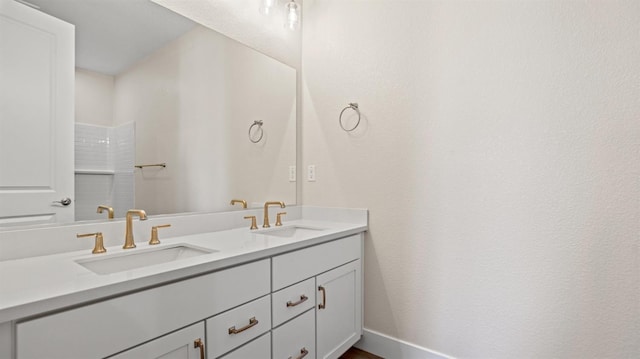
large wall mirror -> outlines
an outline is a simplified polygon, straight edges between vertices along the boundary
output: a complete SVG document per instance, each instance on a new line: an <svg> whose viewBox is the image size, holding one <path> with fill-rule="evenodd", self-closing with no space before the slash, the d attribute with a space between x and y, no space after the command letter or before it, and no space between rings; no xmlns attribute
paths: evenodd
<svg viewBox="0 0 640 359"><path fill-rule="evenodd" d="M296 184L289 174L296 162L296 70L206 27L199 25L148 0L27 0L42 11L76 26L75 134L75 220L106 219L106 215L96 213L98 204L114 207L116 217L122 217L129 208L142 208L150 215L195 212L227 211L237 209L229 203L234 198L245 200L252 206L272 199L296 204Z"/></svg>

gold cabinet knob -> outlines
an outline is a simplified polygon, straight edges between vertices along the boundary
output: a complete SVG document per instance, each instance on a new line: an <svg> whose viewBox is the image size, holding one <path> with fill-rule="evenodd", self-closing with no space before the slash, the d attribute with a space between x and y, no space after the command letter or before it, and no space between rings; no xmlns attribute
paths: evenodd
<svg viewBox="0 0 640 359"><path fill-rule="evenodd" d="M169 224L165 224L163 225L153 226L151 232L151 238L148 243L149 245L153 245L160 244L160 242L158 236L158 228L166 228L172 226Z"/></svg>
<svg viewBox="0 0 640 359"><path fill-rule="evenodd" d="M287 212L279 212L281 213L277 213L276 221L275 226L282 226L282 220L281 218L282 216L287 214Z"/></svg>
<svg viewBox="0 0 640 359"><path fill-rule="evenodd" d="M244 216L244 219L251 219L251 225L250 229L253 230L258 229L256 220L256 216Z"/></svg>
<svg viewBox="0 0 640 359"><path fill-rule="evenodd" d="M107 251L106 250L103 243L103 237L102 232L97 232L95 233L77 234L77 238L94 237L95 237L94 249L92 251L93 254L105 253Z"/></svg>

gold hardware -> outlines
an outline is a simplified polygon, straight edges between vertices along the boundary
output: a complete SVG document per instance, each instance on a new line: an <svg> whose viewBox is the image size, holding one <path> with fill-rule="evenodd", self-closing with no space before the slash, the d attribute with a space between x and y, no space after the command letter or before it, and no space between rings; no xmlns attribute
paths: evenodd
<svg viewBox="0 0 640 359"><path fill-rule="evenodd" d="M282 226L281 216L285 215L288 213L286 212L281 212L277 213L277 214L275 226Z"/></svg>
<svg viewBox="0 0 640 359"><path fill-rule="evenodd" d="M199 338L194 341L194 348L199 348L200 353L200 357L201 359L205 359L205 349L204 344L201 338Z"/></svg>
<svg viewBox="0 0 640 359"><path fill-rule="evenodd" d="M325 309L326 307L326 291L324 287L319 285L318 290L322 292L322 303L318 305L318 308L321 309Z"/></svg>
<svg viewBox="0 0 640 359"><path fill-rule="evenodd" d="M133 167L138 168L140 168L141 169L145 167L160 167L164 168L166 167L166 163L161 163L157 164L153 164L137 165L136 165Z"/></svg>
<svg viewBox="0 0 640 359"><path fill-rule="evenodd" d="M243 209L246 209L247 207L247 202L244 200L236 199L232 199L230 203L232 205L239 204L237 203L241 204Z"/></svg>
<svg viewBox="0 0 640 359"><path fill-rule="evenodd" d="M268 207L271 205L278 205L282 208L286 207L284 203L280 201L274 201L272 202L266 202L264 205L264 215L263 228L268 228L270 227L268 213Z"/></svg>
<svg viewBox="0 0 640 359"><path fill-rule="evenodd" d="M144 210L132 209L127 211L126 216L125 242L122 249L128 249L136 247L133 234L132 227L133 227L132 220L132 216L135 215L139 216L140 220L146 220L147 218L146 212Z"/></svg>
<svg viewBox="0 0 640 359"><path fill-rule="evenodd" d="M300 296L300 300L299 300L295 302L288 301L286 304L286 307L294 307L308 300L308 297L304 294Z"/></svg>
<svg viewBox="0 0 640 359"><path fill-rule="evenodd" d="M114 209L111 207L103 205L99 205L97 209L97 213L103 213L103 210L107 210L108 212L108 219L113 219L114 217Z"/></svg>
<svg viewBox="0 0 640 359"><path fill-rule="evenodd" d="M97 233L77 234L77 238L91 237L95 236L95 241L94 248L92 251L93 254L97 254L106 252L106 250L104 247L103 240L103 236L101 232L95 232Z"/></svg>
<svg viewBox="0 0 640 359"><path fill-rule="evenodd" d="M295 358L294 358L290 356L288 359L301 359L305 357L305 356L309 354L308 350L307 349L303 347L300 351L300 355Z"/></svg>
<svg viewBox="0 0 640 359"><path fill-rule="evenodd" d="M163 225L153 226L151 232L151 238L148 243L149 245L153 245L160 244L160 242L158 236L158 228L166 228L171 226L170 224L167 224Z"/></svg>
<svg viewBox="0 0 640 359"><path fill-rule="evenodd" d="M229 335L236 334L240 333L258 324L259 323L257 319L254 317L253 317L249 319L249 324L239 329L236 329L235 326L231 327L228 329L228 333Z"/></svg>
<svg viewBox="0 0 640 359"><path fill-rule="evenodd" d="M256 216L244 216L244 219L251 219L251 225L250 229L253 230L258 229L256 221Z"/></svg>

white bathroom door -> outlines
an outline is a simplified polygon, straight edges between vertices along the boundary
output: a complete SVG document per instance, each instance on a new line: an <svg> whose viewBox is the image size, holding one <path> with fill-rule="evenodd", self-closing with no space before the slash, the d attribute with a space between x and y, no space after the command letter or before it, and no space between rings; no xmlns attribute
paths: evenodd
<svg viewBox="0 0 640 359"><path fill-rule="evenodd" d="M11 0L0 0L0 226L6 225L74 221L74 73L75 61L74 26L29 7ZM72 200L71 204L53 203L67 198Z"/></svg>

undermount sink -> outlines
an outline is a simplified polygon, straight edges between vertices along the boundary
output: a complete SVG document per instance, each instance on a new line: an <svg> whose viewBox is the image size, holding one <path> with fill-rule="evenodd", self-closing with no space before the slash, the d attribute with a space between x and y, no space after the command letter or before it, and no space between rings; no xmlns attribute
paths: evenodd
<svg viewBox="0 0 640 359"><path fill-rule="evenodd" d="M261 231L261 234L288 238L296 236L301 236L317 234L317 232L325 230L324 228L320 228L304 226L286 226L288 227L275 228Z"/></svg>
<svg viewBox="0 0 640 359"><path fill-rule="evenodd" d="M157 264L161 264L183 259L216 252L219 251L183 244L142 250L135 250L131 252L126 252L105 256L76 260L75 262L97 274L108 274L140 268Z"/></svg>

